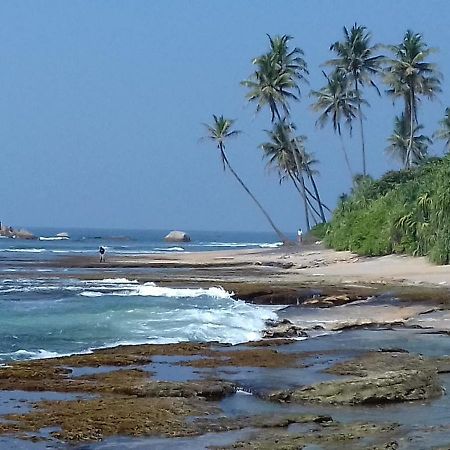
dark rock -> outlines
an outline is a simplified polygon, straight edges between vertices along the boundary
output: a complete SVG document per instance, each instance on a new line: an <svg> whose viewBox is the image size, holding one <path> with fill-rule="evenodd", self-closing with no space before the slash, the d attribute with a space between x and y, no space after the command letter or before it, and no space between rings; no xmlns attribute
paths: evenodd
<svg viewBox="0 0 450 450"><path fill-rule="evenodd" d="M277 323L276 322L263 332L263 338L285 338L306 337L308 336L306 332L300 327L291 323L289 320L285 319Z"/></svg>

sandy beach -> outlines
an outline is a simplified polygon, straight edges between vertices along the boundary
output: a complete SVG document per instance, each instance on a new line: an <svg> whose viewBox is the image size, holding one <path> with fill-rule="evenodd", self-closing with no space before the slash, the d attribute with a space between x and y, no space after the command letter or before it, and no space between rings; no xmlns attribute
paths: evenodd
<svg viewBox="0 0 450 450"><path fill-rule="evenodd" d="M415 257L404 255L392 255L377 257L362 257L347 251L337 251L325 248L320 242L305 245L281 247L274 249L231 250L204 252L189 252L166 255L156 254L152 255L110 256L104 265L98 263L97 259L86 257L70 257L61 259L60 265L71 268L82 267L100 268L105 267L136 269L154 268L167 270L172 281L224 283L231 282L245 282L249 283L262 282L286 286L311 282L315 284L332 285L359 283L364 284L383 284L407 286L426 286L445 287L450 286L450 266L433 265L424 257ZM167 277L156 274L145 277L152 281L168 281ZM177 269L176 272L169 269Z"/></svg>

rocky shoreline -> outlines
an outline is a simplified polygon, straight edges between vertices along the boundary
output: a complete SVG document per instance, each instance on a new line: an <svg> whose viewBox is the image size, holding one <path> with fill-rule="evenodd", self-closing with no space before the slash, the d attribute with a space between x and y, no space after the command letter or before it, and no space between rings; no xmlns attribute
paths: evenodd
<svg viewBox="0 0 450 450"><path fill-rule="evenodd" d="M433 314L445 317L450 309L450 296L447 286L377 281L340 281L292 274L293 266L284 266L285 254L281 252L265 252L231 262L226 255L210 256L193 264L170 256L159 262L159 255L141 262L139 258L109 258L107 267L87 258L61 258L50 264L61 270L60 277L99 279L112 276L106 270L114 270L114 276L171 286L221 286L239 299L266 307L277 307L278 320L268 321L263 340L231 346L214 342L124 346L96 350L89 354L8 363L0 368L0 442L11 447L25 442L32 448L58 448L62 445L89 443L89 448L126 448L128 444L138 448L168 448L182 441L184 448L296 449L305 447L331 449L361 448L372 449L420 448L421 439L450 445L450 428L440 420L441 409L450 408L445 392L450 386L450 360L447 341L450 331L446 323L436 324ZM422 423L414 414L432 418L431 423ZM32 267L47 267L49 263L43 260ZM20 276L26 276L26 262Z"/></svg>
<svg viewBox="0 0 450 450"><path fill-rule="evenodd" d="M53 443L58 440L65 442L100 441L117 435L135 437L147 436L187 437L208 433L227 432L249 428L257 431L255 437L240 443L234 442L229 448L267 448L280 440L286 445L315 444L330 448L338 442L353 447L362 438L371 438L379 445L384 445L387 432L398 433L399 425L361 422L341 423L330 414L280 413L274 415L256 414L252 416L224 415L221 400L238 395L239 391L251 391L251 395L269 402L282 403L362 404L381 405L394 402L407 402L438 397L443 393L437 374L450 370L450 358L424 358L397 351L387 352L369 352L343 363L331 365L328 371L339 376L333 381L303 386L281 392L260 390L249 381L245 386L238 381L231 381L226 374L218 376L214 369L227 368L229 374L243 366L274 371L289 368L298 372L299 379L311 356L308 352L290 350L295 348L295 341L271 339L232 347L218 344L176 344L129 346L98 350L91 354L15 363L0 370L0 389L4 398L7 391L77 393L78 399L36 402L28 412L3 415L0 424L0 435ZM200 374L200 379L179 381L161 380L155 367L162 356L171 360L170 370L186 366ZM291 433L287 428L294 424L308 424L309 432ZM40 434L41 429L56 427L47 439ZM346 379L342 382L338 377L345 374Z"/></svg>

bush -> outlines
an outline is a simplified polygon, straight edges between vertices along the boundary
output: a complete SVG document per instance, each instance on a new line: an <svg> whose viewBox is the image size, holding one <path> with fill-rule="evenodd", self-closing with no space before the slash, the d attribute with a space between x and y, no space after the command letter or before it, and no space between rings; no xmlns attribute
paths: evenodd
<svg viewBox="0 0 450 450"><path fill-rule="evenodd" d="M427 255L431 261L440 264L448 264L450 259L450 161L448 156L441 159L435 158L415 169L387 173L377 181L365 176L358 180L350 195L342 197L330 223L325 227L319 228L318 232L324 239L326 244L338 250L349 250L362 255L384 255L392 253L407 253L420 256Z"/></svg>

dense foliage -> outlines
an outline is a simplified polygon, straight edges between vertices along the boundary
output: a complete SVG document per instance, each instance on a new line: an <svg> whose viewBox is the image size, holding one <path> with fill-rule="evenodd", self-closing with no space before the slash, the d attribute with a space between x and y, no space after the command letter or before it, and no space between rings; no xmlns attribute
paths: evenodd
<svg viewBox="0 0 450 450"><path fill-rule="evenodd" d="M350 195L342 197L326 230L316 230L324 235L325 243L338 250L348 250L364 255L384 255L392 253L407 253L418 256L428 256L431 261L438 264L450 264L450 155L441 159L437 158L431 159L419 167L397 172L389 172L380 179L375 181L369 177L359 177Z"/></svg>

